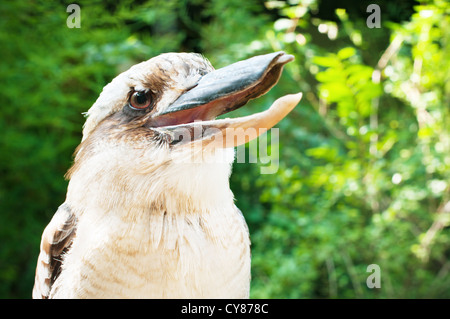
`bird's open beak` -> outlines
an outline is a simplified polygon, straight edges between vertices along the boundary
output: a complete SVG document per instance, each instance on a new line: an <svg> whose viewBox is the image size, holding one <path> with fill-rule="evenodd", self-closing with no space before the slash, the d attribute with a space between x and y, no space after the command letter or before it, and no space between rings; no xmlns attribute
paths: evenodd
<svg viewBox="0 0 450 319"><path fill-rule="evenodd" d="M251 99L257 98L270 90L278 82L284 65L294 59L293 55L288 55L283 52L274 53L258 56L235 63L207 74L200 79L196 86L183 94L163 112L153 117L153 126L171 136L171 144L184 144L200 141L205 144L213 143L219 147L234 147L252 140L275 125L283 118L297 105L301 98L301 93L280 98L267 111L240 118L214 120L218 116L230 112L244 105Z"/></svg>

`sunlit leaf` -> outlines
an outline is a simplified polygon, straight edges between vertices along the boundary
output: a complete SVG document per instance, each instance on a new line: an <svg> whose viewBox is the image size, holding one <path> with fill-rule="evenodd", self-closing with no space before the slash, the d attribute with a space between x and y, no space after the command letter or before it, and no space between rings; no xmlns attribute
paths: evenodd
<svg viewBox="0 0 450 319"><path fill-rule="evenodd" d="M314 63L320 66L329 67L334 67L339 65L340 63L339 59L334 55L331 55L327 56L315 56L313 59L313 63Z"/></svg>
<svg viewBox="0 0 450 319"><path fill-rule="evenodd" d="M339 59L344 60L349 58L355 55L356 54L356 50L352 47L347 47L338 51L337 55Z"/></svg>

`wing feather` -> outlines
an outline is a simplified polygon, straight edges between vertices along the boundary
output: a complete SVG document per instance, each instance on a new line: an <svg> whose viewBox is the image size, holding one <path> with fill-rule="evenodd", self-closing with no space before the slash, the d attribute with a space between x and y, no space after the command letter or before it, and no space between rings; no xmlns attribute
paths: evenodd
<svg viewBox="0 0 450 319"><path fill-rule="evenodd" d="M33 290L33 298L38 299L46 299L49 297L51 290L53 284L61 272L61 266L63 254L69 250L76 233L77 219L70 209L68 205L65 203L60 206L50 222L43 232L40 248L40 253L38 259L35 278L35 284Z"/></svg>

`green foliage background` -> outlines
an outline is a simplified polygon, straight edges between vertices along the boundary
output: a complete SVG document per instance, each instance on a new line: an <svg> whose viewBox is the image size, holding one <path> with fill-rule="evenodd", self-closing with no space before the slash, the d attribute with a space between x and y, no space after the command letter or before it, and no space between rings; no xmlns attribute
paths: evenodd
<svg viewBox="0 0 450 319"><path fill-rule="evenodd" d="M279 168L275 174L260 175L260 164L235 164L231 183L237 202L249 224L252 242L252 298L450 298L450 173L449 70L450 10L447 1L324 1L316 0L260 1L220 0L81 1L81 29L69 29L66 25L68 1L37 1L1 1L0 6L0 132L0 298L30 298L41 233L57 208L64 200L67 183L62 176L72 163L72 154L81 137L82 115L93 104L102 88L116 75L133 64L167 51L193 51L203 53L217 68L254 55L283 50L296 56L295 62L288 64L278 85L265 96L237 111L236 116L265 109L280 95L302 91L305 96L298 107L279 124ZM381 28L368 28L366 7L375 2L381 7ZM369 289L366 284L369 264L379 264L381 271L381 288Z"/></svg>

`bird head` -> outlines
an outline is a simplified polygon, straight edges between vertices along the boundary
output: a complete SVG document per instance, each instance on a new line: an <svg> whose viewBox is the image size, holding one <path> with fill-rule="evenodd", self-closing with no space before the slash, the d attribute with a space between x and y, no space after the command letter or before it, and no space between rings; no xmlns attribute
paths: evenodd
<svg viewBox="0 0 450 319"><path fill-rule="evenodd" d="M89 175L94 179L100 179L106 174L122 178L133 175L159 176L166 183L179 184L184 175L187 183L192 183L195 176L183 174L187 164L191 170L194 166L193 156L198 153L203 154L208 147L215 150L213 157L220 156L224 170L217 169L217 165L208 165L217 173L228 179L230 171L230 164L234 158L234 147L247 142L272 127L291 111L301 98L301 94L287 96L278 100L266 111L241 118L215 119L220 115L236 110L249 101L266 93L277 83L284 65L295 58L282 52L277 52L247 59L216 70L212 66L202 55L190 53L166 53L136 65L119 75L106 85L97 100L87 113L87 119L84 126L82 142L76 152L75 163L67 175L72 178L76 175ZM186 164L173 166L176 161ZM202 172L207 165L202 165Z"/></svg>

